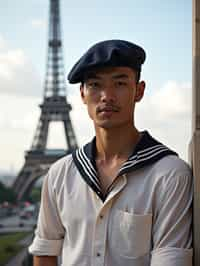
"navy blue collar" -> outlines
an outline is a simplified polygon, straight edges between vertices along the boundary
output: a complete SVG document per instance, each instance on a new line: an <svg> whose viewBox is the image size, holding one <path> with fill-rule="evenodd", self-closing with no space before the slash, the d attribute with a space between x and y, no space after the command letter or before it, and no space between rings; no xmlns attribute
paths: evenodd
<svg viewBox="0 0 200 266"><path fill-rule="evenodd" d="M144 131L139 141L135 147L132 154L128 159L122 166L119 171L117 176L134 171L154 163L164 157L168 155L177 155L177 153L171 150L161 143L155 139L146 131ZM96 139L94 136L93 140L81 148L74 151L72 154L74 162L79 171L81 175L89 186L98 194L100 198L104 201L110 190L106 193L106 197L102 192L100 182L99 180L95 162L96 150Z"/></svg>

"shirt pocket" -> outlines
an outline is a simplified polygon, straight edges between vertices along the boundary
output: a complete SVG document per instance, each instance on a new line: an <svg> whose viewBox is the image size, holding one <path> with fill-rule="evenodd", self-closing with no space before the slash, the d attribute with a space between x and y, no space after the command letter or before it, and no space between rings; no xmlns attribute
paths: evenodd
<svg viewBox="0 0 200 266"><path fill-rule="evenodd" d="M138 215L134 214L120 210L116 210L115 214L114 214L112 223L111 228L111 243L112 249L116 255L135 258L140 256L144 256L146 254L150 251L151 241L152 214Z"/></svg>

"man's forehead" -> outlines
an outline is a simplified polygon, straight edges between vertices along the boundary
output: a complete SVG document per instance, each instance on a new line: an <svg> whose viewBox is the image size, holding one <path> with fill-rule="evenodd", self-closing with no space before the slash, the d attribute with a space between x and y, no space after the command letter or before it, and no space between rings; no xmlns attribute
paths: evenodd
<svg viewBox="0 0 200 266"><path fill-rule="evenodd" d="M85 73L84 78L85 81L89 79L94 79L92 78L99 79L100 79L105 76L109 76L113 78L127 78L131 77L131 78L135 75L136 71L131 68L127 67L102 67L100 68L96 68L89 71Z"/></svg>

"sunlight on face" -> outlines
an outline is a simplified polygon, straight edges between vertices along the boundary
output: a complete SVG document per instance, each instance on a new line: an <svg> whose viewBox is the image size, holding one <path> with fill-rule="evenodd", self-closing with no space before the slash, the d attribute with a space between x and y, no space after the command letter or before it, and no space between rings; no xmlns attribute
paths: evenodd
<svg viewBox="0 0 200 266"><path fill-rule="evenodd" d="M87 106L89 115L95 124L102 126L117 126L128 123L133 123L133 115L135 103L138 99L137 91L140 86L136 82L136 75L135 71L130 68L126 67L108 67L87 73L84 84L81 88L81 96L83 101Z"/></svg>

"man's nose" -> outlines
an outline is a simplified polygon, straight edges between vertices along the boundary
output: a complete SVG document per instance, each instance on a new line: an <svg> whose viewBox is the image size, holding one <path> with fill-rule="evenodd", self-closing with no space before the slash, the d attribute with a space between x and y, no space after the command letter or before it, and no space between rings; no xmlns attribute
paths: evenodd
<svg viewBox="0 0 200 266"><path fill-rule="evenodd" d="M115 99L115 91L113 86L108 84L108 85L103 88L101 94L101 100L104 101L114 101Z"/></svg>

